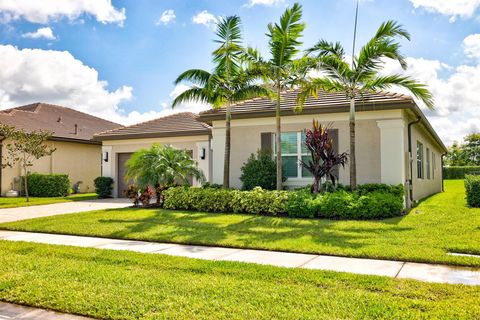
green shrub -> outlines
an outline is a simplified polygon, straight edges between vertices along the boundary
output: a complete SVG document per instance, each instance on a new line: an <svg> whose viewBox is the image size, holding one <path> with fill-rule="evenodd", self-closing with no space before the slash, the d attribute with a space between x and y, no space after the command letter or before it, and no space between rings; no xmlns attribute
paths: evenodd
<svg viewBox="0 0 480 320"><path fill-rule="evenodd" d="M465 179L465 176L471 174L479 175L480 173L480 166L450 166L448 167L444 167L443 170L443 178L446 179Z"/></svg>
<svg viewBox="0 0 480 320"><path fill-rule="evenodd" d="M315 201L316 199L310 192L309 190L297 190L299 191L290 192L288 198L287 205L287 209L288 216L292 217L307 218L311 218L315 217L318 211L317 204Z"/></svg>
<svg viewBox="0 0 480 320"><path fill-rule="evenodd" d="M259 151L256 156L252 154L244 165L242 166L240 179L243 185L242 190L251 190L256 187L260 187L267 190L274 190L276 187L276 163L271 157L270 153L266 152Z"/></svg>
<svg viewBox="0 0 480 320"><path fill-rule="evenodd" d="M99 198L108 198L112 197L113 183L114 182L112 178L108 177L96 177L94 181L95 187L95 191L97 194Z"/></svg>
<svg viewBox="0 0 480 320"><path fill-rule="evenodd" d="M376 183L372 183L368 184L365 184L357 186L357 188L356 192L360 195L366 195L370 193L377 192L389 193L395 196L402 197L404 196L404 188L402 184L396 185L391 185Z"/></svg>
<svg viewBox="0 0 480 320"><path fill-rule="evenodd" d="M394 186L380 191L366 192L362 195L356 192L348 192L344 190L338 190L334 192L315 195L306 190L290 191L270 191L257 187L250 191L231 190L207 188L183 187L171 188L165 191L164 209L191 210L206 212L230 212L269 215L286 215L290 217L307 218L312 218L316 217L334 219L374 219L391 217L401 214L403 207L403 194L398 192L399 187Z"/></svg>
<svg viewBox="0 0 480 320"><path fill-rule="evenodd" d="M64 174L43 174L33 173L28 175L28 183L29 195L35 197L63 197L68 195L71 188L69 179L68 175Z"/></svg>
<svg viewBox="0 0 480 320"><path fill-rule="evenodd" d="M466 175L465 178L465 183L466 195L467 205L470 207L480 207L480 176L472 175Z"/></svg>
<svg viewBox="0 0 480 320"><path fill-rule="evenodd" d="M287 210L288 191L272 191L264 190L260 187L256 187L250 191L237 191L236 194L233 210L235 212L242 212L256 214L265 214L272 215L285 214Z"/></svg>

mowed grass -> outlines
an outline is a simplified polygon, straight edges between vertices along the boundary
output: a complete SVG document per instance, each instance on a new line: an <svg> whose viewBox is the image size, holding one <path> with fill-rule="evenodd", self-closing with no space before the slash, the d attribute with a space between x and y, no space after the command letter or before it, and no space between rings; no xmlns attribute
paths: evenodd
<svg viewBox="0 0 480 320"><path fill-rule="evenodd" d="M25 197L8 198L4 197L0 197L0 208L8 208L30 206L48 204L66 202L79 201L97 199L97 195L94 193L84 193L82 194L73 194L66 197L30 197L30 201L28 203Z"/></svg>
<svg viewBox="0 0 480 320"><path fill-rule="evenodd" d="M439 263L480 267L480 258L447 255L450 251L476 254L480 254L480 209L467 208L465 204L463 181L445 181L446 192L435 195L424 201L406 216L376 221L343 221L296 219L239 214L218 214L132 208L98 211L42 218L2 224L0 228L5 229L83 235L118 238L245 248L252 248L357 257Z"/></svg>
<svg viewBox="0 0 480 320"><path fill-rule="evenodd" d="M16 242L0 241L0 300L105 319L319 319L476 319L480 318L480 287L458 285L430 284L407 280L320 271L282 268L230 262L208 261L152 254Z"/></svg>

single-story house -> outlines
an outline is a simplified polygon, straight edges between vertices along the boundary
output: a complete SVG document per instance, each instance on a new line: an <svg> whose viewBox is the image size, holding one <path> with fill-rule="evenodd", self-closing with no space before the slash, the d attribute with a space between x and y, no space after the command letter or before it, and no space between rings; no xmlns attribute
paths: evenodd
<svg viewBox="0 0 480 320"><path fill-rule="evenodd" d="M36 103L0 111L0 124L8 125L29 132L35 130L42 130L51 132L52 136L47 143L57 150L52 154L35 161L34 166L28 168L30 172L49 174L55 173L60 174L68 174L72 185L80 181L79 188L80 192L94 192L93 180L101 174L101 142L91 140L94 133L121 127L121 125L102 119L65 107L43 103ZM13 167L0 168L0 183L2 196L10 189L19 189L18 177L22 174L21 169L18 165ZM1 154L6 155L5 145L9 144L9 140L2 140L0 144L0 162L3 158Z"/></svg>
<svg viewBox="0 0 480 320"><path fill-rule="evenodd" d="M125 163L134 152L142 148L147 148L156 143L167 145L171 145L177 148L185 149L191 152L192 156L198 163L208 181L213 180L210 174L211 170L211 126L198 120L198 115L188 112L184 112L129 126L108 131L95 135L94 140L102 142L103 162L103 174L114 179L114 187L113 194L118 197L123 197L128 185L124 178L126 170ZM197 181L193 181L193 185L197 185Z"/></svg>
<svg viewBox="0 0 480 320"><path fill-rule="evenodd" d="M404 184L407 189L407 204L442 190L442 157L447 151L445 146L413 99L409 96L393 93L380 92L364 94L356 100L356 142L357 180L359 184L371 183ZM119 189L124 187L122 163L131 152L155 142L166 143L193 151L193 158L198 161L211 183L222 183L223 175L225 132L225 109L211 109L196 115L183 113L96 135L95 139L102 141L104 153L109 153L111 162L103 162L103 173L117 180L116 189L120 197ZM349 103L342 93L319 93L318 98L312 97L307 100L301 113L295 112L297 90L282 92L281 108L282 122L282 150L284 173L287 178L284 184L287 189L311 184L312 179L297 161L308 155L302 144L305 129L310 128L314 119L329 127L338 152L349 151L349 125L348 121ZM241 188L241 168L251 154L261 149L274 150L275 114L275 103L267 98L257 98L233 105L231 127L231 159L230 186L236 188ZM339 170L339 182L349 185L349 165Z"/></svg>

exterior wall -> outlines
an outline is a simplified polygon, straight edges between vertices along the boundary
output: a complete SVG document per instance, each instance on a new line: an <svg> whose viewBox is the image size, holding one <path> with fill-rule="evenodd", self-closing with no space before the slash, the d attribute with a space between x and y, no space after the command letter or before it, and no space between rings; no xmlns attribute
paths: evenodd
<svg viewBox="0 0 480 320"><path fill-rule="evenodd" d="M193 159L197 161L200 169L204 172L207 181L211 181L209 168L210 156L210 138L207 134L203 136L173 137L165 138L127 139L121 140L113 140L103 141L102 146L102 150L103 154L102 159L102 175L114 178L114 186L113 195L118 195L118 179L117 175L118 171L117 164L117 153L131 153L143 148L149 148L152 144L157 143L164 145L171 145L176 148L190 150L193 152ZM205 159L201 159L202 148L205 148ZM108 152L108 161L105 161L105 153ZM196 185L197 181L194 181L194 185Z"/></svg>
<svg viewBox="0 0 480 320"><path fill-rule="evenodd" d="M359 184L381 182L381 165L380 130L377 121L393 119L402 119L402 112L398 110L391 110L387 111L357 112L356 132L357 146L357 180ZM231 160L230 185L235 188L241 188L240 174L241 168L251 154L257 152L261 146L261 132L275 132L275 118L270 118L244 119L232 120ZM349 136L348 113L333 113L315 116L311 115L299 115L282 117L282 132L299 131L312 127L312 119L318 119L320 123L326 125L331 124L332 129L339 129L339 152L349 151ZM212 147L214 151L213 158L213 170L212 175L214 183L222 183L225 134L225 121L213 121ZM304 185L311 183L311 178L289 179L284 183L288 187L292 187ZM349 166L347 165L344 169L340 168L339 174L340 183L349 185ZM403 183L402 179L397 183Z"/></svg>
<svg viewBox="0 0 480 320"><path fill-rule="evenodd" d="M441 159L443 152L440 146L432 139L430 135L421 124L416 124L411 127L412 159L412 163L411 161L413 177L412 181L413 193L413 199L415 202L432 194L437 193L442 191L442 174ZM424 152L424 166L425 174L423 179L418 178L417 163L417 140L423 144ZM428 147L430 154L430 162L431 168L430 179L427 179L426 168L427 170L426 161L426 151ZM432 155L432 151L435 155L435 166L433 166Z"/></svg>
<svg viewBox="0 0 480 320"><path fill-rule="evenodd" d="M68 174L72 185L78 181L82 181L80 188L80 192L94 192L94 187L93 180L100 175L100 168L101 146L97 145L70 142L48 141L50 145L57 149L52 155L36 160L33 167L28 168L29 172L34 172L46 174ZM11 189L14 178L21 175L21 168L17 165L11 168L2 168L2 174L1 193L3 195L7 191ZM8 143L8 140L3 142L4 146ZM3 147L4 156L6 156L6 151ZM18 189L18 184L15 188Z"/></svg>

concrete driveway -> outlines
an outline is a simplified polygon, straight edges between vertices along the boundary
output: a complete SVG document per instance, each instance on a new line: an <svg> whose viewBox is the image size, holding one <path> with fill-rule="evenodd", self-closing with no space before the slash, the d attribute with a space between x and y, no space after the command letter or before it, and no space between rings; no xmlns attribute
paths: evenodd
<svg viewBox="0 0 480 320"><path fill-rule="evenodd" d="M107 209L115 209L128 207L132 205L131 200L124 198L112 198L110 199L106 199L90 200L70 202L24 207L10 208L0 209L0 223L29 219L34 218L73 213Z"/></svg>

